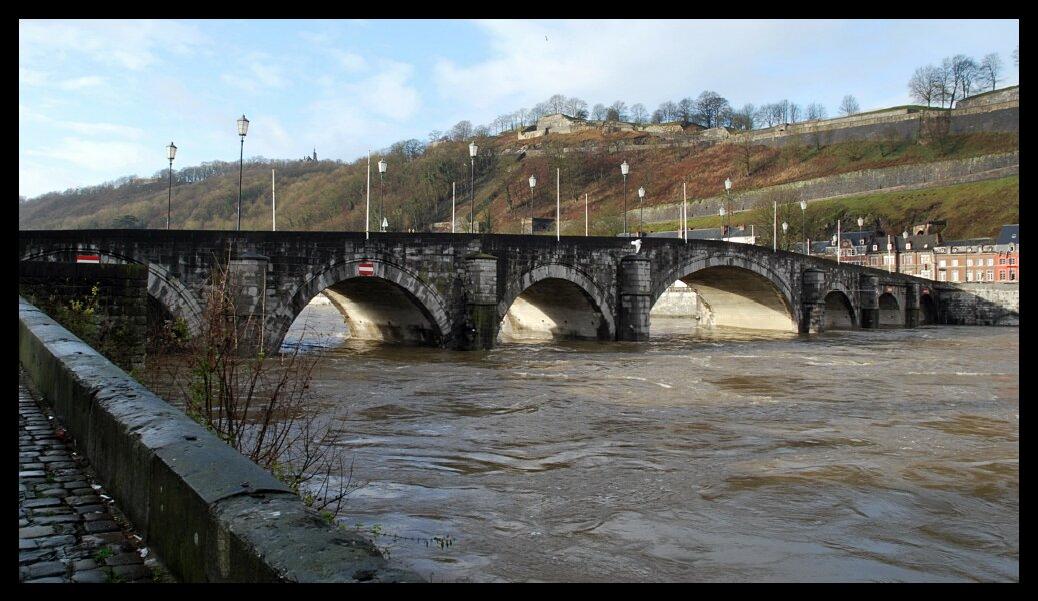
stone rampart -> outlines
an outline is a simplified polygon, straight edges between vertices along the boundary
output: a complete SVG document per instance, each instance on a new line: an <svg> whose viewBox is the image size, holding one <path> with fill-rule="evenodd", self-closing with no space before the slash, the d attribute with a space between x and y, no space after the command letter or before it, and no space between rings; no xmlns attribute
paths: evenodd
<svg viewBox="0 0 1038 601"><path fill-rule="evenodd" d="M974 325L1019 326L1019 311L1020 299L1019 284L993 283L963 283L959 284L941 283L934 286L940 291L939 323L953 325Z"/></svg>
<svg viewBox="0 0 1038 601"><path fill-rule="evenodd" d="M30 380L76 441L76 445L146 541L179 580L193 582L338 582L418 580L413 574L389 566L372 543L357 534L334 528L306 507L290 489L194 421L143 387L128 375L23 298L19 297L19 359Z"/></svg>
<svg viewBox="0 0 1038 601"><path fill-rule="evenodd" d="M746 191L735 196L732 203L736 211L749 210L759 200L772 192L791 190L797 190L801 199L810 202L860 194L916 189L957 184L1017 174L1019 170L1019 152L1011 152L936 162L857 171ZM679 219L681 203L645 207L645 222L673 221ZM688 218L700 216L717 215L722 197L717 196L688 202ZM637 209L631 209L628 214L637 219Z"/></svg>

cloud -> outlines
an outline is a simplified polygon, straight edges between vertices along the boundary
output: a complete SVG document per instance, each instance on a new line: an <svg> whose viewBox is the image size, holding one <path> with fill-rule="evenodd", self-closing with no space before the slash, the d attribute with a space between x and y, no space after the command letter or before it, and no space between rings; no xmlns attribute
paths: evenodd
<svg viewBox="0 0 1038 601"><path fill-rule="evenodd" d="M128 20L112 21L90 20L78 21L31 20L19 20L19 62L31 64L37 61L69 60L85 57L95 62L115 65L134 71L140 71L159 63L161 53L189 54L208 43L207 39L192 25L171 21L132 21Z"/></svg>
<svg viewBox="0 0 1038 601"><path fill-rule="evenodd" d="M104 83L104 79L97 76L85 76L70 79L63 81L58 84L58 87L64 90L73 91L91 87L99 86Z"/></svg>
<svg viewBox="0 0 1038 601"><path fill-rule="evenodd" d="M75 137L65 137L57 145L40 150L28 150L24 152L25 156L51 158L70 163L93 171L106 172L129 173L143 166L140 158L146 154L144 147L137 143L125 141L105 141L91 140Z"/></svg>
<svg viewBox="0 0 1038 601"><path fill-rule="evenodd" d="M85 135L91 135L114 136L133 139L138 139L144 134L140 128L103 122L82 122L61 120L52 118L42 113L37 112L25 105L19 104L19 120L43 124L59 129L66 130Z"/></svg>

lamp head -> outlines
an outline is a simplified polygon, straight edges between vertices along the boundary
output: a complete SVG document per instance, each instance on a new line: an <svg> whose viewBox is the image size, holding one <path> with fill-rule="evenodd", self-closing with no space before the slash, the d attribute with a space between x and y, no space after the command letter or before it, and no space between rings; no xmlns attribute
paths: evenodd
<svg viewBox="0 0 1038 601"><path fill-rule="evenodd" d="M175 157L177 148L171 140L170 144L167 148L168 154L168 158L171 162Z"/></svg>
<svg viewBox="0 0 1038 601"><path fill-rule="evenodd" d="M241 118L237 120L238 134L243 137L247 135L248 128L249 124L249 120L243 114Z"/></svg>
<svg viewBox="0 0 1038 601"><path fill-rule="evenodd" d="M730 179L731 178L726 178L726 179L724 183L726 191L731 189L732 187L732 183Z"/></svg>
<svg viewBox="0 0 1038 601"><path fill-rule="evenodd" d="M469 153L471 158L473 158L477 156L478 148L478 146L473 142L471 142L469 146Z"/></svg>
<svg viewBox="0 0 1038 601"><path fill-rule="evenodd" d="M537 181L537 179L535 175L531 175L529 179L529 185L532 190L536 185Z"/></svg>
<svg viewBox="0 0 1038 601"><path fill-rule="evenodd" d="M626 176L629 172L629 166L625 159L625 161L620 165L622 175Z"/></svg>

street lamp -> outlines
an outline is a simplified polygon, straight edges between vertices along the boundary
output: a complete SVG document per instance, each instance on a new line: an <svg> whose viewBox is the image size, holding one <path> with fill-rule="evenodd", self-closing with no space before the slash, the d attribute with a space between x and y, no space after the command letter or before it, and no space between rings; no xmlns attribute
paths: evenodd
<svg viewBox="0 0 1038 601"><path fill-rule="evenodd" d="M725 231L724 218L726 214L726 208L722 205L719 209L719 215L721 219L722 241L724 241L726 232Z"/></svg>
<svg viewBox="0 0 1038 601"><path fill-rule="evenodd" d="M167 217L166 230L170 229L171 201L172 170L172 165L176 152L177 148L172 141L167 148L169 164L169 185L168 202Z"/></svg>
<svg viewBox="0 0 1038 601"><path fill-rule="evenodd" d="M380 178L380 206L379 217L380 231L385 231L385 227L383 226L384 220L383 214L384 206L384 174L386 173L388 165L386 161L383 158L378 161L378 167Z"/></svg>
<svg viewBox="0 0 1038 601"><path fill-rule="evenodd" d="M624 161L620 166L623 179L623 232L625 237L627 236L628 230L627 232L626 187L626 178L629 172L629 166L625 159Z"/></svg>
<svg viewBox="0 0 1038 601"><path fill-rule="evenodd" d="M470 170L470 233L474 232L474 160L477 155L478 147L474 142L471 142L469 146L470 162L471 167Z"/></svg>
<svg viewBox="0 0 1038 601"><path fill-rule="evenodd" d="M864 218L860 217L857 219L857 223L859 227L859 232L863 226L864 222Z"/></svg>
<svg viewBox="0 0 1038 601"><path fill-rule="evenodd" d="M531 234L533 234L532 209L532 205L534 194L534 189L538 180L534 174L529 177L529 184L531 192L530 203L529 202L528 214L531 224Z"/></svg>
<svg viewBox="0 0 1038 601"><path fill-rule="evenodd" d="M781 225L783 233L783 239L785 250L788 250L788 246L786 238L786 234L788 229L788 223L784 220Z"/></svg>
<svg viewBox="0 0 1038 601"><path fill-rule="evenodd" d="M810 255L810 240L807 234L806 225L806 211L807 203L805 200L801 200L799 204L802 211L802 223L803 233L805 237L805 250L807 255Z"/></svg>
<svg viewBox="0 0 1038 601"><path fill-rule="evenodd" d="M640 234L642 229L644 226L644 213L643 200L645 195L645 191L644 187L639 187L638 191L639 199L640 217L639 222Z"/></svg>
<svg viewBox="0 0 1038 601"><path fill-rule="evenodd" d="M242 184L243 162L243 149L244 139L247 134L249 124L249 120L243 114L241 118L237 120L238 134L241 140L240 161L239 184L239 190L237 208L237 230L240 231L241 211Z"/></svg>

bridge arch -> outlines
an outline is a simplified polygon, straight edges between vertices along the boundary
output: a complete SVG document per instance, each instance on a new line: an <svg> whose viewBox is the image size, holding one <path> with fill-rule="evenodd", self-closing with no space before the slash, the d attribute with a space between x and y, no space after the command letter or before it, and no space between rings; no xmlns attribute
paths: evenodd
<svg viewBox="0 0 1038 601"><path fill-rule="evenodd" d="M354 338L439 345L451 334L452 326L446 304L440 294L413 272L384 258L373 257L338 261L322 266L303 282L293 287L286 295L287 301L274 317L279 323L272 329L273 337L270 342L273 349L279 348L292 323L315 296L323 291L342 315ZM361 263L371 264L371 274L361 273Z"/></svg>
<svg viewBox="0 0 1038 601"><path fill-rule="evenodd" d="M89 245L78 245L74 247L52 248L24 256L20 259L24 261L41 260L57 261L62 260L74 261L76 253L91 252L119 263L147 265L148 271L148 282L147 287L148 295L157 302L174 317L183 319L191 336L200 333L203 312L201 303L193 292L163 266L131 256L123 255Z"/></svg>
<svg viewBox="0 0 1038 601"><path fill-rule="evenodd" d="M729 254L701 256L687 260L653 278L651 293L651 305L655 305L663 293L676 281L681 280L694 289L701 305L710 313L709 318L700 322L712 325L797 332L798 314L792 286L785 274L750 256Z"/></svg>
<svg viewBox="0 0 1038 601"><path fill-rule="evenodd" d="M825 330L842 329L855 329L859 320L850 296L842 285L829 290L824 299L825 305Z"/></svg>
<svg viewBox="0 0 1038 601"><path fill-rule="evenodd" d="M607 340L615 340L615 312L608 295L592 278L573 266L559 263L553 263L538 266L522 274L517 280L509 282L498 305L498 336L505 339L544 339L549 338Z"/></svg>
<svg viewBox="0 0 1038 601"><path fill-rule="evenodd" d="M905 321L902 307L897 298L892 292L885 292L878 298L879 318L878 325L882 327L885 326L894 326L901 327L905 325Z"/></svg>

